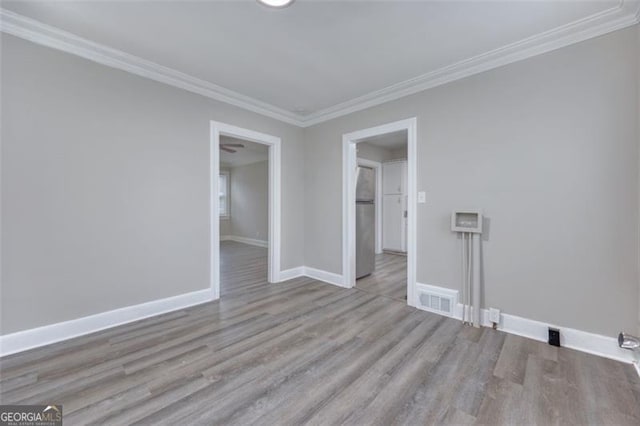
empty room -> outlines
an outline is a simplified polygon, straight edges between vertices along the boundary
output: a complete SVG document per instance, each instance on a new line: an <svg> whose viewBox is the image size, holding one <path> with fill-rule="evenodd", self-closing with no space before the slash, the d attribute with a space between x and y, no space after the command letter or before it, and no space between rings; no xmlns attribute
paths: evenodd
<svg viewBox="0 0 640 426"><path fill-rule="evenodd" d="M640 0L197 0L94 0L58 1L0 1L0 425L175 424L274 425L639 425L640 413Z"/></svg>

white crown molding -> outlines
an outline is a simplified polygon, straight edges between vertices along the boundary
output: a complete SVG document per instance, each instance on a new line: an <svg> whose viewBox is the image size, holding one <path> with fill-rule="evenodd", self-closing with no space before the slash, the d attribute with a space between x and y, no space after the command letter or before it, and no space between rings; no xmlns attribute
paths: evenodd
<svg viewBox="0 0 640 426"><path fill-rule="evenodd" d="M579 20L441 68L419 76L307 115L301 115L233 91L187 74L89 40L13 12L0 8L0 31L46 46L79 56L104 65L119 69L245 109L283 122L301 127L307 127L420 92L435 87L499 67L545 53L636 24L640 21L640 2L636 0L621 0L618 5Z"/></svg>
<svg viewBox="0 0 640 426"><path fill-rule="evenodd" d="M92 61L173 86L219 101L229 104L294 125L300 126L301 124L296 114L212 83L107 46L99 44L65 31L4 9L0 7L0 31L42 45L76 55Z"/></svg>
<svg viewBox="0 0 640 426"><path fill-rule="evenodd" d="M303 127L307 127L358 111L372 107L489 70L545 53L637 24L640 20L640 3L636 0L621 0L618 5L590 16L490 51L396 84L310 114L303 118Z"/></svg>

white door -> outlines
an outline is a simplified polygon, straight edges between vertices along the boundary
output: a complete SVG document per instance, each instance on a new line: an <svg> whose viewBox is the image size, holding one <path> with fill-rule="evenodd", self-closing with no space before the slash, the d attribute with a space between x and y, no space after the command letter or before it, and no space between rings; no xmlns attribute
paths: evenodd
<svg viewBox="0 0 640 426"><path fill-rule="evenodd" d="M404 237L405 231L404 208L405 210L404 195L383 195L383 249L395 251L405 251Z"/></svg>
<svg viewBox="0 0 640 426"><path fill-rule="evenodd" d="M383 194L385 195L405 193L406 177L406 161L393 162L383 163Z"/></svg>

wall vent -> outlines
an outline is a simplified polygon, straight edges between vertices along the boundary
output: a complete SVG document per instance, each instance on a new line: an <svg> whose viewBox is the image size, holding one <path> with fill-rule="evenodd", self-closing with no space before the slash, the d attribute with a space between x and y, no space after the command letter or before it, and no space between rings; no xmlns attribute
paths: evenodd
<svg viewBox="0 0 640 426"><path fill-rule="evenodd" d="M457 304L457 291L447 289L443 288L421 284L417 285L418 295L418 308L428 311L448 316L454 316L454 310Z"/></svg>

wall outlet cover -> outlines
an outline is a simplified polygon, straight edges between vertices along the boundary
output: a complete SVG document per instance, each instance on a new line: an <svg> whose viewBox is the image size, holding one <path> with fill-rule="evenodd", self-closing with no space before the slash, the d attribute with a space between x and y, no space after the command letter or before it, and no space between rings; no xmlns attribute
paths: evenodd
<svg viewBox="0 0 640 426"><path fill-rule="evenodd" d="M555 346L560 347L560 330L555 328L549 327L549 332L548 330L549 335L548 342L551 345Z"/></svg>
<svg viewBox="0 0 640 426"><path fill-rule="evenodd" d="M420 191L419 193L418 191L418 203L426 203L426 193L424 191Z"/></svg>

